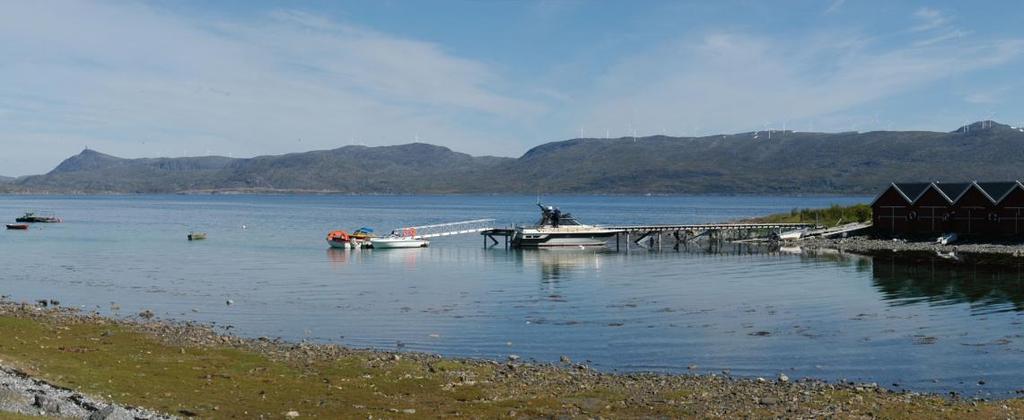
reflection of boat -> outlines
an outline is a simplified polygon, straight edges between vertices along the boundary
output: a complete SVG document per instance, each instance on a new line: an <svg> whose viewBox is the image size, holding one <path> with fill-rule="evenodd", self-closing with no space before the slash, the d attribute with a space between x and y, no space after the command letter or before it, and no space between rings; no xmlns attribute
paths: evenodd
<svg viewBox="0 0 1024 420"><path fill-rule="evenodd" d="M333 231L328 234L326 240L332 248L350 249L351 248L355 249L369 246L370 241L373 237L373 229L366 227L360 227L350 234L342 230Z"/></svg>
<svg viewBox="0 0 1024 420"><path fill-rule="evenodd" d="M557 208L550 206L544 206L537 203L542 212L542 217L536 226L522 227L517 227L513 235L513 245L519 247L584 246L604 246L610 238L621 231L590 225L581 224L570 213L563 213Z"/></svg>
<svg viewBox="0 0 1024 420"><path fill-rule="evenodd" d="M5 229L12 230L28 230L28 225L24 224L7 224Z"/></svg>
<svg viewBox="0 0 1024 420"><path fill-rule="evenodd" d="M61 223L63 219L53 216L37 215L32 212L26 212L23 216L16 218L16 222L21 223Z"/></svg>
<svg viewBox="0 0 1024 420"><path fill-rule="evenodd" d="M779 252L789 254L801 254L804 252L803 251L802 247L798 246L786 247L788 246L782 246L780 247L779 248Z"/></svg>
<svg viewBox="0 0 1024 420"><path fill-rule="evenodd" d="M207 234L204 232L191 232L187 235L187 239L190 241L200 240L204 240L207 238Z"/></svg>
<svg viewBox="0 0 1024 420"><path fill-rule="evenodd" d="M413 248L428 247L429 241L424 239L420 239L410 236L402 236L393 233L393 234L386 237L375 237L370 239L370 243L374 249L405 248Z"/></svg>

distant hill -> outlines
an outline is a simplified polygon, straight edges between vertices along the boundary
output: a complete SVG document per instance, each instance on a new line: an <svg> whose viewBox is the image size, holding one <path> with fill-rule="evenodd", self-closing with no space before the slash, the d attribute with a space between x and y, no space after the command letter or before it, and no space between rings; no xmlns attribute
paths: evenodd
<svg viewBox="0 0 1024 420"><path fill-rule="evenodd" d="M163 193L233 191L256 192L316 192L373 194L452 193L579 193L584 194L655 193L844 193L873 194L892 181L971 180L1024 179L1024 130L984 120L951 132L895 131L820 133L781 131L746 133L693 138L660 136L610 139L575 139L549 143L533 148L519 158L475 157L443 147L419 143L382 147L348 146L337 149L242 159L212 157L124 159L89 150L69 158L45 175L23 177L0 185L0 192L112 193Z"/></svg>
<svg viewBox="0 0 1024 420"><path fill-rule="evenodd" d="M15 181L15 178L12 177L0 176L0 184L6 183L10 183Z"/></svg>

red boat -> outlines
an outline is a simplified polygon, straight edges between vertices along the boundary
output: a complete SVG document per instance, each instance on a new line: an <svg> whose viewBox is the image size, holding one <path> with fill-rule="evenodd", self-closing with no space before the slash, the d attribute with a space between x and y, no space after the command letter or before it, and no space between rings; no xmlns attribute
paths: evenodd
<svg viewBox="0 0 1024 420"><path fill-rule="evenodd" d="M28 230L29 226L26 224L8 224L7 223L6 228L10 230Z"/></svg>

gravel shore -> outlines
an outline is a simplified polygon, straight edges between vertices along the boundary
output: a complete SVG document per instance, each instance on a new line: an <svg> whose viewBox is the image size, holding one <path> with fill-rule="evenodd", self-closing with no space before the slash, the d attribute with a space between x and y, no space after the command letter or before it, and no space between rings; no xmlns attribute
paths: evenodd
<svg viewBox="0 0 1024 420"><path fill-rule="evenodd" d="M866 236L854 236L846 238L831 238L811 237L792 242L792 245L797 245L808 248L826 248L862 254L924 252L941 254L947 256L960 253L971 254L989 254L1010 257L1024 257L1024 243L1016 242L995 243L989 242L959 242L947 245L938 244L933 240L929 241L925 240L879 239Z"/></svg>
<svg viewBox="0 0 1024 420"><path fill-rule="evenodd" d="M340 405L349 411L320 411L338 417L358 414L361 418L463 416L474 418L507 417L773 417L800 418L834 417L947 418L1024 418L1024 400L984 402L888 390L875 384L831 383L814 380L794 380L783 374L768 378L732 378L728 373L704 375L612 374L599 372L565 358L557 365L526 363L511 355L504 361L442 358L431 354L348 349L339 345L285 342L266 338L245 338L217 334L210 326L154 319L147 312L127 319L115 319L65 308L42 308L35 305L0 301L0 319L30 320L61 331L73 331L78 326L120 327L173 347L172 355L192 353L198 349L234 349L292 366L303 367L306 376L325 378L309 384L321 388L323 380L332 384L376 380L390 375L395 368L407 374L400 378L430 380L409 391L395 391L394 407L378 406L342 395ZM120 406L110 409L101 400L42 382L10 368L0 369L0 411L28 414L53 414L73 418L169 418L153 412ZM360 374L336 379L317 367L340 360L358 365ZM307 416L307 410L282 409L277 417ZM239 387L244 379L240 373L224 381L224 387ZM426 392L432 403L417 405L414 392ZM186 412L182 416L219 417L215 414ZM378 393L393 385L382 383L371 386ZM97 368L94 379L103 380L106 372ZM210 408L227 416L224 406ZM321 399L320 408L333 402ZM0 360L7 350L0 345ZM117 416L102 417L111 411Z"/></svg>

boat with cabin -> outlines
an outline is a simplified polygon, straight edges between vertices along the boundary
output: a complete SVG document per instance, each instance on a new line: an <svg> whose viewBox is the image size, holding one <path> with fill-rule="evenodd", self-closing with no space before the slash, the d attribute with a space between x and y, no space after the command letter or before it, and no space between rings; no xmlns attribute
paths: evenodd
<svg viewBox="0 0 1024 420"><path fill-rule="evenodd" d="M58 217L50 215L38 215L33 212L26 212L23 216L16 218L16 223L61 223L63 220Z"/></svg>
<svg viewBox="0 0 1024 420"><path fill-rule="evenodd" d="M542 213L541 218L535 226L519 226L515 228L512 239L512 246L527 248L536 247L555 247L559 246L580 247L605 246L609 239L622 232L621 230L612 229L595 225L589 225L581 223L569 213L564 213L559 209L553 206L545 206L538 203Z"/></svg>

